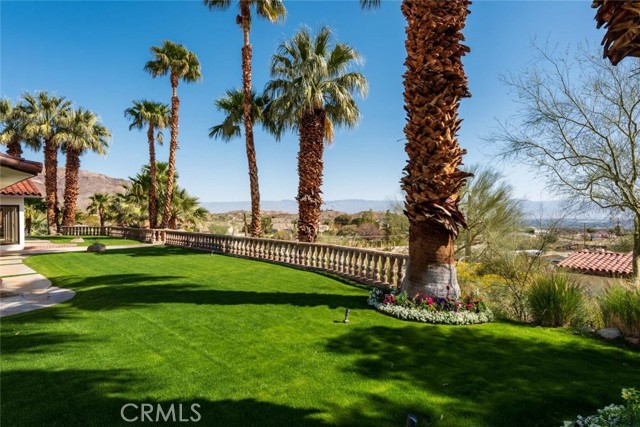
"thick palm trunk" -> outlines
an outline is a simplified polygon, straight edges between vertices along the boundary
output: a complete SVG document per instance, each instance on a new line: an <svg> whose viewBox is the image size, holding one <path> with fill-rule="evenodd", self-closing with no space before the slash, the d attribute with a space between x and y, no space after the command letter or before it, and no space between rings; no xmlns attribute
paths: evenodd
<svg viewBox="0 0 640 427"><path fill-rule="evenodd" d="M45 200L47 208L47 232L50 234L57 232L57 218L58 214L57 203L57 148L51 140L46 140L44 145L45 175Z"/></svg>
<svg viewBox="0 0 640 427"><path fill-rule="evenodd" d="M64 226L69 227L74 225L77 207L78 187L78 177L80 166L80 151L69 147L66 151L65 180L64 203L64 212L62 224Z"/></svg>
<svg viewBox="0 0 640 427"><path fill-rule="evenodd" d="M317 109L304 115L301 120L300 127L300 148L298 156L298 163L299 185L297 198L299 207L298 230L298 240L302 242L314 242L317 238L321 206L323 202L321 188L322 184L323 172L324 133L325 125L325 112L321 109Z"/></svg>
<svg viewBox="0 0 640 427"><path fill-rule="evenodd" d="M157 177L155 151L155 145L154 126L150 124L147 132L149 148L150 170L149 206L149 225L151 229L157 228L158 202Z"/></svg>
<svg viewBox="0 0 640 427"><path fill-rule="evenodd" d="M404 95L407 120L405 131L407 142L405 149L409 159L402 182L406 197L406 212L411 224L409 251L410 259L402 289L411 294L458 298L459 294L455 271L454 240L460 226L465 226L464 218L458 207L459 192L468 174L461 172L458 167L465 152L458 145L456 137L460 124L457 111L460 99L469 95L461 58L469 49L460 43L464 38L461 31L464 26L470 2L466 0L403 0L402 11L408 23L406 46L407 52Z"/></svg>
<svg viewBox="0 0 640 427"><path fill-rule="evenodd" d="M12 139L7 145L7 154L11 156L18 157L22 157L23 150L22 149L20 142L20 140L16 138Z"/></svg>
<svg viewBox="0 0 640 427"><path fill-rule="evenodd" d="M105 215L104 208L100 207L98 211L98 212L100 227L104 227L105 225Z"/></svg>
<svg viewBox="0 0 640 427"><path fill-rule="evenodd" d="M172 75L171 78L171 82L173 90L172 100L171 121L171 136L168 167L167 176L167 185L162 220L160 228L167 228L169 223L171 207L175 182L175 163L178 141L179 113L179 106L180 102L177 93L178 80L177 77Z"/></svg>

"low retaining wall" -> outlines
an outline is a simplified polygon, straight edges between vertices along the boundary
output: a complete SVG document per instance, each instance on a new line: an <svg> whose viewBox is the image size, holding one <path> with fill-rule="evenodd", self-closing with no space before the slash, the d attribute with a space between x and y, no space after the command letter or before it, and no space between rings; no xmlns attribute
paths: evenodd
<svg viewBox="0 0 640 427"><path fill-rule="evenodd" d="M167 245L210 251L216 253L266 261L336 274L361 283L377 286L400 286L404 275L408 256L379 251L341 246L278 240L164 230L144 229L117 227L63 227L63 235L67 230L77 233L89 233L83 229L109 229L109 236L137 240L149 243L163 243ZM69 234L86 236L91 234Z"/></svg>

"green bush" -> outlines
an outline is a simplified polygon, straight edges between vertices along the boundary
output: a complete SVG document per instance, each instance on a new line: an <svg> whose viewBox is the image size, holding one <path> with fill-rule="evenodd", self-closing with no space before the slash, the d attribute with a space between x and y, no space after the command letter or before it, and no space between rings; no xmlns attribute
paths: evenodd
<svg viewBox="0 0 640 427"><path fill-rule="evenodd" d="M631 287L620 284L609 288L601 297L599 303L603 323L608 327L616 327L626 336L640 336L640 288L636 287Z"/></svg>
<svg viewBox="0 0 640 427"><path fill-rule="evenodd" d="M529 290L527 298L534 322L544 326L556 327L569 325L576 320L581 310L583 302L583 295L580 285L564 275L553 274L539 278L533 284Z"/></svg>

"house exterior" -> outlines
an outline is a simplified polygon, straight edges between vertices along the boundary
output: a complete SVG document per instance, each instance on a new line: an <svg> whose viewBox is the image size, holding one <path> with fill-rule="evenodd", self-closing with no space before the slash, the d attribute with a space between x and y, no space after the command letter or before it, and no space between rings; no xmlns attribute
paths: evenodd
<svg viewBox="0 0 640 427"><path fill-rule="evenodd" d="M25 234L24 199L30 197L42 197L36 186L28 179L37 175L42 169L42 164L30 161L0 153L0 252L24 249Z"/></svg>
<svg viewBox="0 0 640 427"><path fill-rule="evenodd" d="M611 252L602 250L603 251L578 251L573 253L558 264L560 267L587 274L597 275L611 277L619 277L624 278L629 277L633 274L632 259L632 252L624 253Z"/></svg>

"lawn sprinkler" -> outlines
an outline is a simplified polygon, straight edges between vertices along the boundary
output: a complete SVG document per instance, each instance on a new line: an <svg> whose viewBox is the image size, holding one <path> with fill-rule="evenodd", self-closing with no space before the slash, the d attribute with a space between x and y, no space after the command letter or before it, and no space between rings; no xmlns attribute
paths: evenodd
<svg viewBox="0 0 640 427"><path fill-rule="evenodd" d="M350 310L348 307L345 312L345 317L343 321L343 323L348 324L349 322L349 318Z"/></svg>

